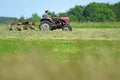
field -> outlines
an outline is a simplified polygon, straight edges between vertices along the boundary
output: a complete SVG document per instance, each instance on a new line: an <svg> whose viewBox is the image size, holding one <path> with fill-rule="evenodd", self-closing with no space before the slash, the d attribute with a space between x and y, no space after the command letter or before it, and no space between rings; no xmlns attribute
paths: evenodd
<svg viewBox="0 0 120 80"><path fill-rule="evenodd" d="M35 31L31 30L15 31L17 30L11 31L9 31L5 25L1 25L0 28L0 80L120 80L120 70L119 72L120 64L120 32L119 23L115 23L115 27L114 29L111 25L107 23L106 26L109 25L109 28L105 28L101 26L101 28L89 27L88 29L87 26L96 26L96 24L89 23L89 24L85 23L83 27L78 28L78 25L82 26L83 24L84 23L79 24L77 23L73 23L71 24L76 27L74 27L72 32L63 31L59 30L53 31L41 31L37 29Z"/></svg>

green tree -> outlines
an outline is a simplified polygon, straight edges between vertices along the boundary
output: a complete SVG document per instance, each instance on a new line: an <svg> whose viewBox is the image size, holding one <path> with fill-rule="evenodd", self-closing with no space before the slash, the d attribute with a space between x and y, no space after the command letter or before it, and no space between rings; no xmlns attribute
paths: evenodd
<svg viewBox="0 0 120 80"><path fill-rule="evenodd" d="M84 15L87 21L101 22L108 21L115 21L116 20L116 16L112 9L110 9L107 5L103 3L98 3L95 2L88 4L85 8L83 12Z"/></svg>
<svg viewBox="0 0 120 80"><path fill-rule="evenodd" d="M57 17L57 16L54 11L53 12L49 12L48 15L51 17Z"/></svg>
<svg viewBox="0 0 120 80"><path fill-rule="evenodd" d="M71 18L71 21L77 21L81 22L83 19L83 9L85 9L81 6L76 5L74 8L69 9L68 13L67 11L69 17Z"/></svg>
<svg viewBox="0 0 120 80"><path fill-rule="evenodd" d="M78 20L76 16L72 14L69 14L70 21L74 22L78 22Z"/></svg>
<svg viewBox="0 0 120 80"><path fill-rule="evenodd" d="M15 17L0 17L0 24L4 24L2 23L7 24L13 22L18 22L18 19Z"/></svg>
<svg viewBox="0 0 120 80"><path fill-rule="evenodd" d="M117 21L120 21L120 2L116 3L115 4L110 6L113 11L114 11L116 15Z"/></svg>
<svg viewBox="0 0 120 80"><path fill-rule="evenodd" d="M58 16L61 17L65 17L69 15L65 12L63 13L59 13Z"/></svg>
<svg viewBox="0 0 120 80"><path fill-rule="evenodd" d="M37 13L33 13L31 18L28 19L31 19L32 22L39 22L40 20L40 18L38 14Z"/></svg>
<svg viewBox="0 0 120 80"><path fill-rule="evenodd" d="M22 16L19 18L19 22L24 22L25 20L24 16Z"/></svg>
<svg viewBox="0 0 120 80"><path fill-rule="evenodd" d="M27 18L26 21L31 22L32 22L32 18L30 17L31 18Z"/></svg>

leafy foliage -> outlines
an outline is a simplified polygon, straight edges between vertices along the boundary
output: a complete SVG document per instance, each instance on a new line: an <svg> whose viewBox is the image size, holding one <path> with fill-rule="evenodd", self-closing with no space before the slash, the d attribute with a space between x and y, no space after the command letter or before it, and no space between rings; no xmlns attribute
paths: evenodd
<svg viewBox="0 0 120 80"><path fill-rule="evenodd" d="M75 6L74 8L69 9L68 13L67 11L69 17L73 20L71 21L80 21L78 22L82 21L83 17L83 7L81 6L77 6L79 5Z"/></svg>
<svg viewBox="0 0 120 80"><path fill-rule="evenodd" d="M120 2L117 3L113 5L110 5L111 8L115 13L117 17L117 21L120 21Z"/></svg>
<svg viewBox="0 0 120 80"><path fill-rule="evenodd" d="M24 15L23 17L22 15L19 19L19 22L21 22L25 21Z"/></svg>
<svg viewBox="0 0 120 80"><path fill-rule="evenodd" d="M54 11L52 12L50 12L47 14L51 16L49 17L57 17L57 16Z"/></svg>
<svg viewBox="0 0 120 80"><path fill-rule="evenodd" d="M26 19L26 21L35 22L39 22L40 21L40 17L37 13L33 13L31 17Z"/></svg>
<svg viewBox="0 0 120 80"><path fill-rule="evenodd" d="M32 18L31 16L32 22L39 22L40 20L40 18L38 14L36 13L32 14Z"/></svg>
<svg viewBox="0 0 120 80"><path fill-rule="evenodd" d="M116 15L115 14L106 4L102 3L98 3L92 2L94 3L91 3L85 7L84 12L83 11L85 18L86 16L86 20L89 21L98 22L111 21L115 21Z"/></svg>
<svg viewBox="0 0 120 80"><path fill-rule="evenodd" d="M3 24L8 24L10 22L18 22L18 19L15 17L0 17L0 24L5 23Z"/></svg>
<svg viewBox="0 0 120 80"><path fill-rule="evenodd" d="M120 2L119 2L115 4L110 5L106 3L99 3L93 2L85 6L81 6L77 5L74 7L69 9L67 12L57 14L60 16L66 16L70 17L71 21L74 22L84 22L82 21L86 22L90 22L88 21L93 22L99 22L114 21L120 21L120 14L119 16L120 12Z"/></svg>
<svg viewBox="0 0 120 80"><path fill-rule="evenodd" d="M69 15L66 13L59 13L58 16L60 17L64 17Z"/></svg>

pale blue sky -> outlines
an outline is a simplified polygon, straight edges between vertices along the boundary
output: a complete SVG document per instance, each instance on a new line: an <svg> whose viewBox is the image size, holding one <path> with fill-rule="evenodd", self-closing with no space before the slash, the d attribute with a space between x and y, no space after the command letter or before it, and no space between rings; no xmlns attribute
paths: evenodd
<svg viewBox="0 0 120 80"><path fill-rule="evenodd" d="M64 12L65 12L76 5L86 5L92 2L101 2L113 4L119 2L120 0L0 0L0 16L12 17L16 17L18 18L23 15L25 18L32 17L30 16L34 13L37 13L40 17L44 12L44 10L49 9L50 11L54 11L55 13Z"/></svg>

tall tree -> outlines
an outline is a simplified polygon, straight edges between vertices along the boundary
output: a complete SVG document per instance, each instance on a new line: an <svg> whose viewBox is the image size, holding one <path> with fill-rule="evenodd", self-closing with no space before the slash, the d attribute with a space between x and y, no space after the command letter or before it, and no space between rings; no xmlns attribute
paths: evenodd
<svg viewBox="0 0 120 80"><path fill-rule="evenodd" d="M0 24L4 24L2 23L7 24L13 22L18 22L18 19L15 17L0 17Z"/></svg>
<svg viewBox="0 0 120 80"><path fill-rule="evenodd" d="M117 21L120 21L120 2L116 3L115 4L110 6L113 11L114 11L116 15Z"/></svg>
<svg viewBox="0 0 120 80"><path fill-rule="evenodd" d="M81 6L76 5L74 8L69 9L69 11L67 12L69 16L71 19L71 21L79 21L79 22L83 20L83 7Z"/></svg>
<svg viewBox="0 0 120 80"><path fill-rule="evenodd" d="M48 15L51 17L57 17L57 16L54 11L53 12L49 12Z"/></svg>
<svg viewBox="0 0 120 80"><path fill-rule="evenodd" d="M85 8L83 12L83 13L86 18L86 20L91 21L97 22L101 22L102 20L102 22L107 21L115 21L116 20L116 16L112 9L110 9L107 5L103 3L98 3L94 2L89 4L85 7Z"/></svg>
<svg viewBox="0 0 120 80"><path fill-rule="evenodd" d="M40 18L38 14L37 13L33 13L35 14L32 14L31 21L34 22L39 22L40 20Z"/></svg>
<svg viewBox="0 0 120 80"><path fill-rule="evenodd" d="M24 22L25 20L24 16L22 16L19 18L19 22Z"/></svg>
<svg viewBox="0 0 120 80"><path fill-rule="evenodd" d="M65 17L69 15L65 12L63 13L59 13L58 16L61 17Z"/></svg>

